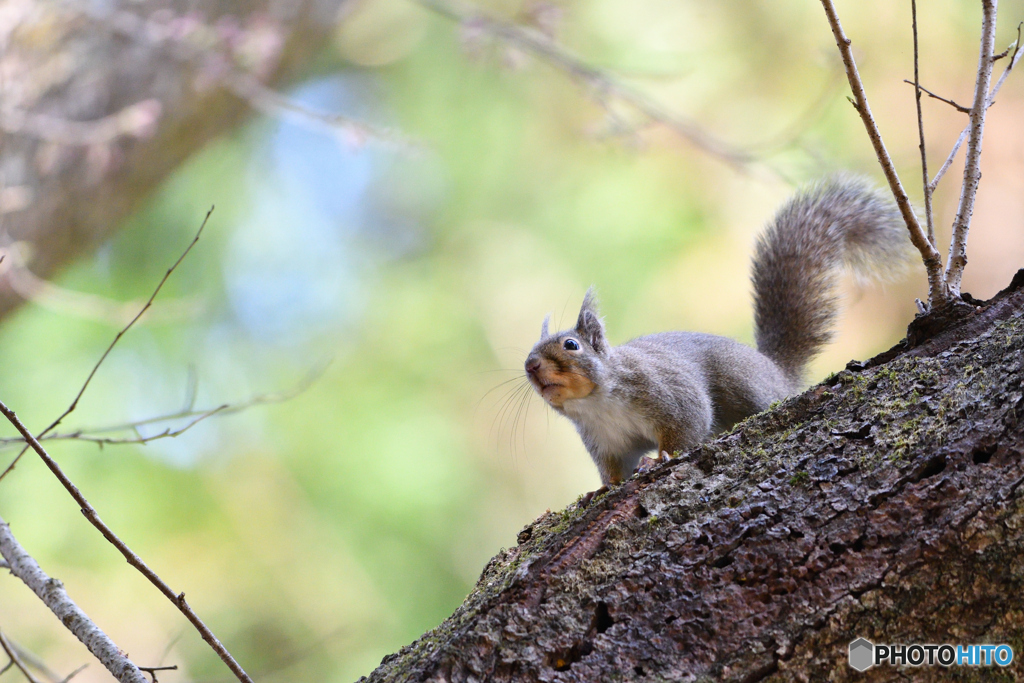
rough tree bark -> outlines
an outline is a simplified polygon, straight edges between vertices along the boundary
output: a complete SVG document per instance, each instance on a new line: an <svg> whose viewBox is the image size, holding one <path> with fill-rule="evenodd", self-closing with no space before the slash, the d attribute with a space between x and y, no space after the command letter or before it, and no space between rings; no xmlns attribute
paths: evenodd
<svg viewBox="0 0 1024 683"><path fill-rule="evenodd" d="M3 44L0 114L0 211L7 236L32 244L30 269L42 278L99 245L167 175L207 142L237 126L251 111L247 102L225 85L227 69L278 84L293 78L316 57L333 34L342 0L256 0L244 3L215 0L148 0L126 3L70 3L63 0L26 0L7 4L0 16L0 40ZM0 317L23 302L6 277L0 277Z"/></svg>
<svg viewBox="0 0 1024 683"><path fill-rule="evenodd" d="M1019 680L1024 667L1024 435L1024 368L1024 269L1007 290L980 306L961 324L847 369L689 454L636 477L585 509L548 513L521 531L518 545L493 558L464 604L446 622L383 662L367 681L483 681L908 680ZM1008 643L1015 648L1016 660L1006 669L876 667L861 675L847 665L848 644L860 636L876 643Z"/></svg>

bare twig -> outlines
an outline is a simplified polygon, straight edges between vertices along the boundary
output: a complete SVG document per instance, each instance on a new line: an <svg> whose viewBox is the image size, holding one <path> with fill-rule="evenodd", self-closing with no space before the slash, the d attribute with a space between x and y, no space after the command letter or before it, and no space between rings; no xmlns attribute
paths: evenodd
<svg viewBox="0 0 1024 683"><path fill-rule="evenodd" d="M939 182L954 160L959 150L970 133L970 123L961 132L950 153L945 161L940 167L935 176L928 185L929 191L933 193Z"/></svg>
<svg viewBox="0 0 1024 683"><path fill-rule="evenodd" d="M170 276L180 264L198 241L215 207L211 206L193 239L175 262L166 272L149 298L136 315L121 329L93 367L71 404L64 412L37 436L43 437L59 425L63 419L72 413L100 367L114 347L127 332L148 310ZM0 475L0 481L13 469L29 447L26 446Z"/></svg>
<svg viewBox="0 0 1024 683"><path fill-rule="evenodd" d="M417 143L395 131L371 125L347 116L322 112L306 106L266 86L253 74L238 67L230 55L214 53L205 42L201 48L182 38L179 30L152 18L143 18L124 10L118 10L100 18L103 24L132 40L159 48L178 61L198 66L257 110L272 116L287 116L293 120L319 131L342 135L345 140L356 145L373 140L403 149L415 149L419 147ZM219 56L215 69L210 68L211 61Z"/></svg>
<svg viewBox="0 0 1024 683"><path fill-rule="evenodd" d="M76 486L24 425L12 410L0 401L0 413L6 417L26 441L26 448L32 448L61 483L77 503L86 519L98 529L105 538L121 552L125 559L159 589L186 617L239 680L245 683L252 683L251 679L218 639L185 601L184 593L177 594L103 522L96 511ZM181 263L198 241L213 210L212 206L204 218L195 236L181 255L167 271L141 310L125 327L121 329L96 363L70 406L39 435L44 436L50 432L74 410L97 371L117 343L149 308L170 276ZM9 472L23 453L24 449L3 474Z"/></svg>
<svg viewBox="0 0 1024 683"><path fill-rule="evenodd" d="M171 665L169 666L139 667L141 670L150 674L152 678L152 683L158 683L156 672L159 671L164 671L177 670L179 666L175 665Z"/></svg>
<svg viewBox="0 0 1024 683"><path fill-rule="evenodd" d="M853 104L861 117L887 180L910 233L911 241L921 254L927 272L929 285L929 305L934 306L939 303L944 303L950 299L943 277L941 256L922 229L908 197L897 174L872 115L851 49L851 41L844 33L832 0L821 0L846 69L848 79L854 95Z"/></svg>
<svg viewBox="0 0 1024 683"><path fill-rule="evenodd" d="M28 669L21 660L18 654L12 646L4 634L0 630L0 645L10 659L10 663L20 670L21 672L30 683L41 683Z"/></svg>
<svg viewBox="0 0 1024 683"><path fill-rule="evenodd" d="M295 387L288 391L257 395L241 403L222 404L213 408L199 410L188 408L177 412L136 421L96 428L84 428L65 433L51 433L37 439L41 442L46 441L71 440L88 441L101 445L144 444L160 439L177 437L208 417L221 416L238 413L253 407L285 402L305 392L319 377L323 371L323 365L312 371ZM176 420L188 420L184 425L176 429L167 428L155 434L144 436L138 433L140 427L168 422ZM26 443L22 437L2 437L0 441L0 449ZM128 431L136 432L136 436L123 438L105 437L100 435Z"/></svg>
<svg viewBox="0 0 1024 683"><path fill-rule="evenodd" d="M928 241L934 246L936 242L935 238L932 205L932 192L929 188L929 176L927 168L927 159L921 101L921 91L919 73L919 49L917 19L916 0L911 0L912 12L912 22L914 61L914 80L916 109L919 134L919 149L921 157L923 189Z"/></svg>
<svg viewBox="0 0 1024 683"><path fill-rule="evenodd" d="M278 117L286 117L313 129L333 134L341 133L349 144L359 147L371 140L389 145L405 151L418 149L422 146L397 131L364 123L342 115L323 112L302 104L266 86L253 76L239 71L225 76L225 83L234 93L248 102L251 107L267 115Z"/></svg>
<svg viewBox="0 0 1024 683"><path fill-rule="evenodd" d="M932 98L948 104L961 113L970 113L971 109L963 106L954 101L941 96L914 82L906 79L903 81L908 84L913 85L920 91L928 95Z"/></svg>
<svg viewBox="0 0 1024 683"><path fill-rule="evenodd" d="M966 245L974 203L981 176L980 163L985 117L989 104L989 88L991 80L998 4L998 0L982 0L983 16L979 63L973 104L971 110L970 134L968 138L963 182L957 214L953 224L953 231L945 275L946 285L952 295L959 296L963 270L967 262Z"/></svg>
<svg viewBox="0 0 1024 683"><path fill-rule="evenodd" d="M990 107L995 104L994 99L1010 73L1024 55L1021 44L1021 29L1023 24L1019 24L1017 30L1017 38L1015 42L1013 55L1000 77L992 88L988 98L988 106ZM970 122L962 131L947 158L935 176L929 184L932 193L955 158L957 153L969 134L971 127Z"/></svg>
<svg viewBox="0 0 1024 683"><path fill-rule="evenodd" d="M14 640L8 637L8 643L15 651L26 665L33 669L52 683L62 683L67 678L61 676L52 670L43 659ZM88 665L83 665L79 670L83 668Z"/></svg>
<svg viewBox="0 0 1024 683"><path fill-rule="evenodd" d="M89 522L95 526L108 541L118 549L128 562L140 572L184 614L204 639L242 683L252 683L251 679L217 638L186 602L184 593L176 593L136 554L103 522L96 511L73 482L67 476L56 462L46 451L10 408L0 401L0 413L6 417L43 461L79 505L83 514ZM9 562L13 565L13 561L4 553Z"/></svg>
<svg viewBox="0 0 1024 683"><path fill-rule="evenodd" d="M79 667L73 671L64 678L60 680L60 683L67 683L76 676L88 667L88 664L84 664Z"/></svg>
<svg viewBox="0 0 1024 683"><path fill-rule="evenodd" d="M97 436L86 433L73 433L61 435L53 435L55 440L76 440L94 443L100 446L109 445L123 445L130 444L145 445L152 441L168 438L176 438L207 418L223 412L229 407L226 403L222 405L199 414L177 429L166 428L162 431L149 436L143 436L136 431L136 437L105 437ZM21 438L15 441L23 441Z"/></svg>
<svg viewBox="0 0 1024 683"><path fill-rule="evenodd" d="M8 107L0 107L0 129L8 133L28 135L42 140L70 146L87 146L108 144L124 136L142 138L151 135L161 114L161 103L154 99L148 99L126 107L111 115L91 121L72 121L49 115L30 112Z"/></svg>
<svg viewBox="0 0 1024 683"><path fill-rule="evenodd" d="M142 302L138 301L119 302L100 296L70 290L38 277L28 268L25 257L21 252L22 243L10 241L8 236L0 231L0 253L11 256L0 270L0 275L5 276L12 289L24 299L56 312L119 326L123 326L133 318ZM196 300L183 299L162 303L158 319L153 310L146 319L150 322L156 320L162 322L173 321L194 315L202 308Z"/></svg>
<svg viewBox="0 0 1024 683"><path fill-rule="evenodd" d="M738 149L713 137L691 121L674 114L641 93L618 81L608 74L582 61L541 32L487 15L468 5L447 0L416 0L423 6L462 25L472 26L539 57L586 85L599 95L596 99L611 97L628 103L649 119L668 127L696 147L724 161L735 168L743 169L758 159L755 155Z"/></svg>
<svg viewBox="0 0 1024 683"><path fill-rule="evenodd" d="M69 598L60 581L50 578L15 539L8 524L0 517L0 552L10 565L12 573L26 583L57 617L121 683L148 683L144 675L104 632ZM15 660L14 650L3 638L3 648ZM29 680L38 683L19 663L20 668Z"/></svg>

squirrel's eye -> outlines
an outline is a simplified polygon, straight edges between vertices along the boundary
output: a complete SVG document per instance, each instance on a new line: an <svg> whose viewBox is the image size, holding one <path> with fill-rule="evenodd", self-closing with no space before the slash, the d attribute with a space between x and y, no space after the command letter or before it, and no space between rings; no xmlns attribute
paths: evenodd
<svg viewBox="0 0 1024 683"><path fill-rule="evenodd" d="M563 347L567 350L575 351L580 349L579 343L574 339L569 338L564 341Z"/></svg>

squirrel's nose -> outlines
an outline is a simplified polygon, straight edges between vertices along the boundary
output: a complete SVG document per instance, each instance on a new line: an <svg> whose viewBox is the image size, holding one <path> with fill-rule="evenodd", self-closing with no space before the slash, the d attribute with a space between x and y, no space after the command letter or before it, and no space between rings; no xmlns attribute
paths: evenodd
<svg viewBox="0 0 1024 683"><path fill-rule="evenodd" d="M534 375L539 370L541 366L541 362L539 358L528 358L525 365L526 372L531 375Z"/></svg>

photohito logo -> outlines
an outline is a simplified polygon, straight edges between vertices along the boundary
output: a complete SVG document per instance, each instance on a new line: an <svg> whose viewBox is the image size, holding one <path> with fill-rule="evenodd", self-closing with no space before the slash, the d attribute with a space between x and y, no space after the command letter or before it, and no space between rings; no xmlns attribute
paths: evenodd
<svg viewBox="0 0 1024 683"><path fill-rule="evenodd" d="M996 666L1005 667L1012 663L1014 656L1013 648L1005 644L992 645L988 644L965 645L935 644L890 645L874 644L863 638L858 638L849 644L849 663L852 668L862 672L873 666L885 663L896 666L904 665L917 666L925 665L958 666Z"/></svg>

